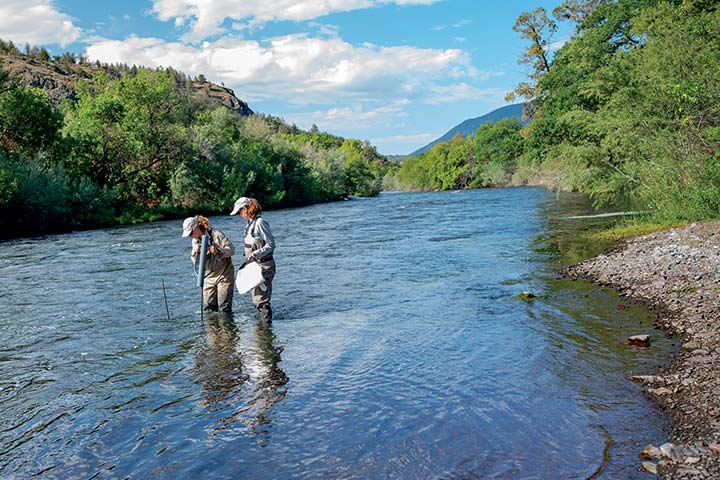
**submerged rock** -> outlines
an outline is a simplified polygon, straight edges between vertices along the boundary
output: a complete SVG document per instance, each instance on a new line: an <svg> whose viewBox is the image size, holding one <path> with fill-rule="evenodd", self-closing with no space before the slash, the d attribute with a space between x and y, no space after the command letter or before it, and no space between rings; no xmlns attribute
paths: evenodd
<svg viewBox="0 0 720 480"><path fill-rule="evenodd" d="M517 299L530 302L538 297L533 293L529 291L524 291L514 297Z"/></svg>
<svg viewBox="0 0 720 480"><path fill-rule="evenodd" d="M628 338L628 341L631 346L650 347L650 335L636 335Z"/></svg>

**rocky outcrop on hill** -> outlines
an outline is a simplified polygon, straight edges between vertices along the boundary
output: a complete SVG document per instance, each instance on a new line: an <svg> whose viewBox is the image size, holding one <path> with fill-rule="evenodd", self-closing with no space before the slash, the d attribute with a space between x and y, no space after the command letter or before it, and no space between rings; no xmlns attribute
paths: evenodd
<svg viewBox="0 0 720 480"><path fill-rule="evenodd" d="M57 106L65 99L77 101L76 83L81 80L91 81L101 68L112 78L117 78L121 76L118 70L93 63L87 63L71 64L40 60L27 56L0 54L0 61L4 70L10 74L11 78L16 79L25 85L45 89ZM207 97L213 102L224 106L242 116L247 116L253 114L247 103L237 98L231 89L210 82L198 80L177 82L180 90L189 90L199 97Z"/></svg>
<svg viewBox="0 0 720 480"><path fill-rule="evenodd" d="M35 59L2 55L0 59L3 69L10 74L10 78L18 81L25 85L40 88L48 92L53 101L57 106L63 99L77 100L75 85L81 79L90 80L93 76L89 68L66 69L57 64L39 61Z"/></svg>
<svg viewBox="0 0 720 480"><path fill-rule="evenodd" d="M191 85L192 91L197 95L205 95L217 103L221 104L240 115L245 116L251 115L254 113L245 102L237 98L232 89L209 82L193 81Z"/></svg>
<svg viewBox="0 0 720 480"><path fill-rule="evenodd" d="M568 268L565 273L574 277L587 277L597 284L615 288L623 295L650 305L659 311L657 326L682 338L682 349L667 368L655 375L638 375L631 378L647 385L647 392L674 420L676 427L670 440L659 447L649 445L640 455L643 469L667 479L720 479L720 222L710 222L648 235L631 240L613 251Z"/></svg>

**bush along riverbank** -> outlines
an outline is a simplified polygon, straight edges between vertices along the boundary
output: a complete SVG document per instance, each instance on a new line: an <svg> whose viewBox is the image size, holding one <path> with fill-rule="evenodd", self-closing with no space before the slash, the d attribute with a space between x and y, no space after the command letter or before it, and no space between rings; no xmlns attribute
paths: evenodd
<svg viewBox="0 0 720 480"><path fill-rule="evenodd" d="M659 372L635 372L631 379L645 384L647 393L673 420L676 427L664 445L648 445L639 455L639 468L667 479L720 479L720 220L650 234L625 241L612 251L564 269L563 273L573 278L586 278L598 285L614 288L630 299L644 303L658 312L656 326L667 334L679 336L682 346L670 364ZM653 336L663 333L655 332L636 332Z"/></svg>
<svg viewBox="0 0 720 480"><path fill-rule="evenodd" d="M348 139L320 131L315 125L306 132L275 117L254 113L228 89L202 80L194 80L172 69L153 69L85 62L70 54L52 61L38 49L22 55L11 43L0 41L0 238L41 234L173 218L188 212L228 212L239 196L256 197L266 209L304 206L353 196L368 197L379 194L385 173L396 170L368 141ZM34 85L65 85L51 90L55 97ZM38 79L28 85L28 78Z"/></svg>

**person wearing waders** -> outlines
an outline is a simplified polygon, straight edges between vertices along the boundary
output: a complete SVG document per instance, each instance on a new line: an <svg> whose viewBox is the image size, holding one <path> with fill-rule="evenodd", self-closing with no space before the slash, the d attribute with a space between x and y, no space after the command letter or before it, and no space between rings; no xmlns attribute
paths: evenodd
<svg viewBox="0 0 720 480"><path fill-rule="evenodd" d="M235 203L231 216L238 215L247 221L244 233L244 252L246 261L255 261L261 267L263 282L251 290L252 302L258 310L261 319L268 321L272 319L272 309L270 304L272 292L272 282L276 272L276 266L273 256L275 241L269 223L260 216L262 210L258 201L254 198L240 197Z"/></svg>
<svg viewBox="0 0 720 480"><path fill-rule="evenodd" d="M231 257L235 254L235 248L228 237L219 230L211 228L206 217L198 215L194 217L189 217L184 221L182 237L192 237L192 246L191 259L197 267L203 235L208 234L208 252L206 258L205 278L203 284L203 307L204 311L231 313L235 279L233 262Z"/></svg>

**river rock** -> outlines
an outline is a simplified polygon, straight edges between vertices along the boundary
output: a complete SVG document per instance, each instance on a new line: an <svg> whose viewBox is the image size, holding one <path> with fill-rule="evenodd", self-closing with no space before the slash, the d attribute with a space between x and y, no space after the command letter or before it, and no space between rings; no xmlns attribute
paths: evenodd
<svg viewBox="0 0 720 480"><path fill-rule="evenodd" d="M649 444L640 452L639 456L641 459L646 458L659 458L663 456L662 451L657 447L655 445Z"/></svg>
<svg viewBox="0 0 720 480"><path fill-rule="evenodd" d="M689 361L694 363L703 364L712 364L714 359L712 356L692 356Z"/></svg>
<svg viewBox="0 0 720 480"><path fill-rule="evenodd" d="M660 450L664 456L676 462L681 462L683 458L682 450L674 444L669 442L660 446Z"/></svg>
<svg viewBox="0 0 720 480"><path fill-rule="evenodd" d="M631 380L643 383L644 384L648 384L665 383L665 379L661 376L645 375L635 375L631 376Z"/></svg>
<svg viewBox="0 0 720 480"><path fill-rule="evenodd" d="M677 474L682 476L678 477L679 478L685 479L687 478L694 477L698 478L701 474L700 470L690 467L684 467L684 466L677 469Z"/></svg>
<svg viewBox="0 0 720 480"><path fill-rule="evenodd" d="M628 338L628 341L631 346L648 347L650 346L650 335L636 335Z"/></svg>
<svg viewBox="0 0 720 480"><path fill-rule="evenodd" d="M664 387L659 387L661 388L652 389L648 389L648 393L658 396L664 396L669 395L673 393L673 391L668 388Z"/></svg>
<svg viewBox="0 0 720 480"><path fill-rule="evenodd" d="M642 463L642 468L647 472L653 474L657 474L657 466L656 464L652 462L647 461Z"/></svg>

